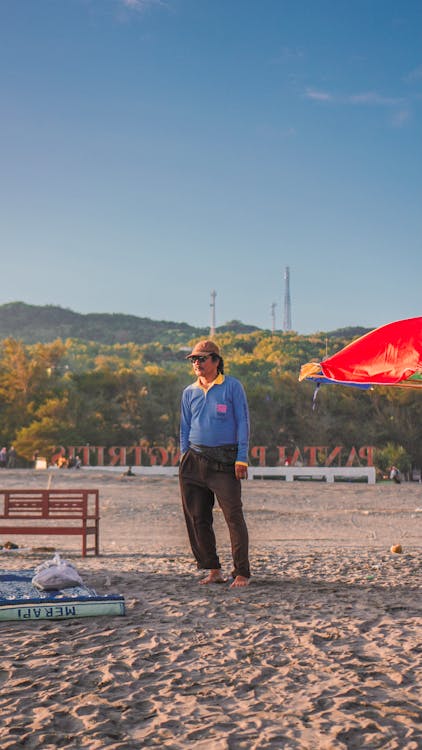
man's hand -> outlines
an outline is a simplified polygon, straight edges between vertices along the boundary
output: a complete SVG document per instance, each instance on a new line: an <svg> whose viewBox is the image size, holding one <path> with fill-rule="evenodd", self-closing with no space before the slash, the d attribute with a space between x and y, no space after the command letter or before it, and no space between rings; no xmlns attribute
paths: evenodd
<svg viewBox="0 0 422 750"><path fill-rule="evenodd" d="M245 465L236 462L235 467L235 473L236 479L240 480L243 479L247 479L248 475L248 467Z"/></svg>

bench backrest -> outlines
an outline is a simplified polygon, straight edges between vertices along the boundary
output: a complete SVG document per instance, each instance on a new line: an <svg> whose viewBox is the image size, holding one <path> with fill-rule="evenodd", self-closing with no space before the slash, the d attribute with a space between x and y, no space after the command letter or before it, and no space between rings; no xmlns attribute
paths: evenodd
<svg viewBox="0 0 422 750"><path fill-rule="evenodd" d="M34 490L24 489L22 490L0 490L0 518L62 519L99 518L98 490Z"/></svg>

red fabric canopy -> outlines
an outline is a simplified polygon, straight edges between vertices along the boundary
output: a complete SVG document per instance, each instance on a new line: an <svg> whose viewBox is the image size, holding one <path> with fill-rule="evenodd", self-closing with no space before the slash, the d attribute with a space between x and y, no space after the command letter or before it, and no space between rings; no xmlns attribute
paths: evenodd
<svg viewBox="0 0 422 750"><path fill-rule="evenodd" d="M374 330L351 343L334 355L323 361L320 365L323 375L331 380L337 381L386 385L402 384L406 380L416 374L416 378L422 377L422 316L390 323Z"/></svg>

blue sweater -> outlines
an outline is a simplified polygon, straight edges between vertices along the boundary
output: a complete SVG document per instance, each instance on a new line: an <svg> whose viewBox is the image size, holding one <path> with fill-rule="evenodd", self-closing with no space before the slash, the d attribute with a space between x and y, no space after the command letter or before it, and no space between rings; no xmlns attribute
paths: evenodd
<svg viewBox="0 0 422 750"><path fill-rule="evenodd" d="M213 447L230 444L238 444L238 451L236 461L247 464L248 460L249 430L249 415L246 395L243 387L237 379L230 376L219 375L212 386L207 390L203 389L198 381L185 388L182 395L181 408L180 443L181 453L185 453L191 444L211 446Z"/></svg>

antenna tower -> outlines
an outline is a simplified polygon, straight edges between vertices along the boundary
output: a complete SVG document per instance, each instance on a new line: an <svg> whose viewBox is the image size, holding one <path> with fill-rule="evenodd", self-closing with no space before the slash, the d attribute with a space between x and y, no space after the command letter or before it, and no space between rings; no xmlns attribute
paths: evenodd
<svg viewBox="0 0 422 750"><path fill-rule="evenodd" d="M214 337L216 333L216 327L215 306L215 302L216 294L217 294L215 290L211 291L211 301L210 305L211 311L211 319L210 334L210 338Z"/></svg>
<svg viewBox="0 0 422 750"><path fill-rule="evenodd" d="M284 309L283 328L284 332L292 331L291 310L290 283L290 268L287 266L284 273L285 286L284 301Z"/></svg>
<svg viewBox="0 0 422 750"><path fill-rule="evenodd" d="M275 312L276 304L278 303L273 303L271 304L271 308L272 328L272 334L274 337L276 325L274 324L276 323L275 318Z"/></svg>

